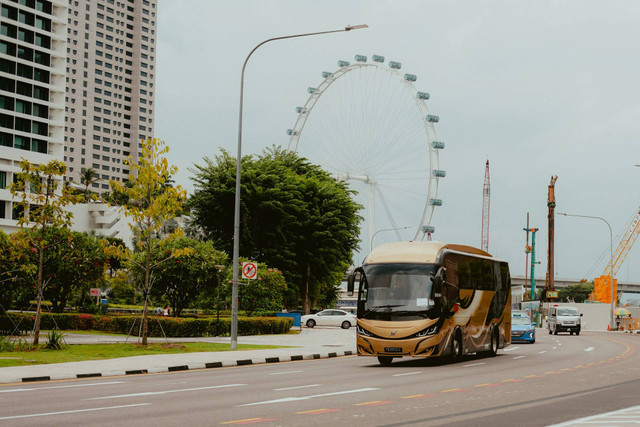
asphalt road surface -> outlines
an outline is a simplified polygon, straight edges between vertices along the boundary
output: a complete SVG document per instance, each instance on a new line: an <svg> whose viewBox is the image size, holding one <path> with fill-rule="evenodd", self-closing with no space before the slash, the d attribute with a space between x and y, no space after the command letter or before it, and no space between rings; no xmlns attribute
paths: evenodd
<svg viewBox="0 0 640 427"><path fill-rule="evenodd" d="M456 363L433 359L400 359L388 367L381 367L375 358L349 357L160 374L0 386L0 425L22 426L45 425L229 425L304 426L327 425L372 426L439 425L508 426L535 426L550 425L640 405L640 356L637 350L640 339L638 335L584 332L579 336L547 335L545 330L539 328L536 344L513 344L493 358L471 355Z"/></svg>

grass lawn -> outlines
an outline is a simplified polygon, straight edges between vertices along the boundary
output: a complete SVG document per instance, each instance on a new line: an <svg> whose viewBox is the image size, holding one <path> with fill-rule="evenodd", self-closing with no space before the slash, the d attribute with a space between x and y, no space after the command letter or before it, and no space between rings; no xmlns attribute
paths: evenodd
<svg viewBox="0 0 640 427"><path fill-rule="evenodd" d="M42 348L36 351L8 352L0 352L0 367L18 366L70 362L89 360L111 359L120 357L172 353L230 351L230 344L208 343L166 343L150 344L146 347L138 344L122 343L120 344L92 344L68 345L62 350L51 350ZM284 346L254 345L244 345L238 344L238 350L243 350L281 348Z"/></svg>

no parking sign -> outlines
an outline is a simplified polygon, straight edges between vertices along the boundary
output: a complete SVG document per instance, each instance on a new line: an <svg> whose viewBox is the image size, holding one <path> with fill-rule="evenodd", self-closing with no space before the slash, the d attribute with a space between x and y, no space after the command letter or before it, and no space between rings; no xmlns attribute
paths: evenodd
<svg viewBox="0 0 640 427"><path fill-rule="evenodd" d="M249 279L255 279L257 276L257 264L253 262L243 262L242 265L242 278Z"/></svg>

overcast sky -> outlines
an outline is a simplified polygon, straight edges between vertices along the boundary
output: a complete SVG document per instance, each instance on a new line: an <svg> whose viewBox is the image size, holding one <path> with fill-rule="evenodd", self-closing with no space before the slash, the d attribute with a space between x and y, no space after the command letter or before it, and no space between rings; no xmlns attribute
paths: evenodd
<svg viewBox="0 0 640 427"><path fill-rule="evenodd" d="M403 71L418 75L417 87L431 94L428 110L441 117L437 127L438 138L448 144L439 159L448 176L440 181L439 197L445 202L434 214L435 240L480 246L483 176L487 158L491 166L491 207L489 252L510 262L513 276L525 274L525 218L529 211L531 226L538 227L536 276L544 278L547 262L547 188L551 175L558 175L556 186L557 212L601 216L612 225L615 247L640 205L640 143L640 55L636 54L640 31L640 3L636 1L405 1L279 1L159 0L155 133L171 147L170 160L181 169L175 180L191 191L188 168L224 148L236 154L240 73L244 59L254 46L270 37L342 28L348 24L368 24L370 29L274 42L260 48L250 59L245 76L243 154L255 154L274 144L287 146L286 130L296 122L295 107L307 101L307 88L321 83L320 71L336 71L338 59L353 60L355 54L378 54L403 63ZM556 278L591 279L601 274L609 257L609 231L602 221L556 216ZM617 274L620 280L640 282L640 248L634 248ZM379 240L393 239L392 233L384 233Z"/></svg>

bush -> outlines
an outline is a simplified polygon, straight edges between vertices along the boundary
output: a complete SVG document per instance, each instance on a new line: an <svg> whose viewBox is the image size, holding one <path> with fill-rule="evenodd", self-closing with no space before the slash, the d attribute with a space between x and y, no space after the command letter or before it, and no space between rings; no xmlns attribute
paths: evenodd
<svg viewBox="0 0 640 427"><path fill-rule="evenodd" d="M61 331L53 329L49 332L47 336L48 341L45 346L45 348L53 350L61 350L65 347L64 340L64 335Z"/></svg>
<svg viewBox="0 0 640 427"><path fill-rule="evenodd" d="M41 320L41 329L80 330L94 330L111 333L117 333L137 335L140 327L141 316L123 315L112 315L106 316L86 314L54 313L43 313ZM170 337L230 336L231 318L222 316L218 325L215 318L181 318L149 316L149 336L161 337L165 335ZM256 318L238 317L238 335L284 334L292 328L293 319L289 317L268 317ZM14 329L12 321L20 326L18 333L32 331L35 314L31 313L12 313L0 317L0 334L11 334Z"/></svg>

